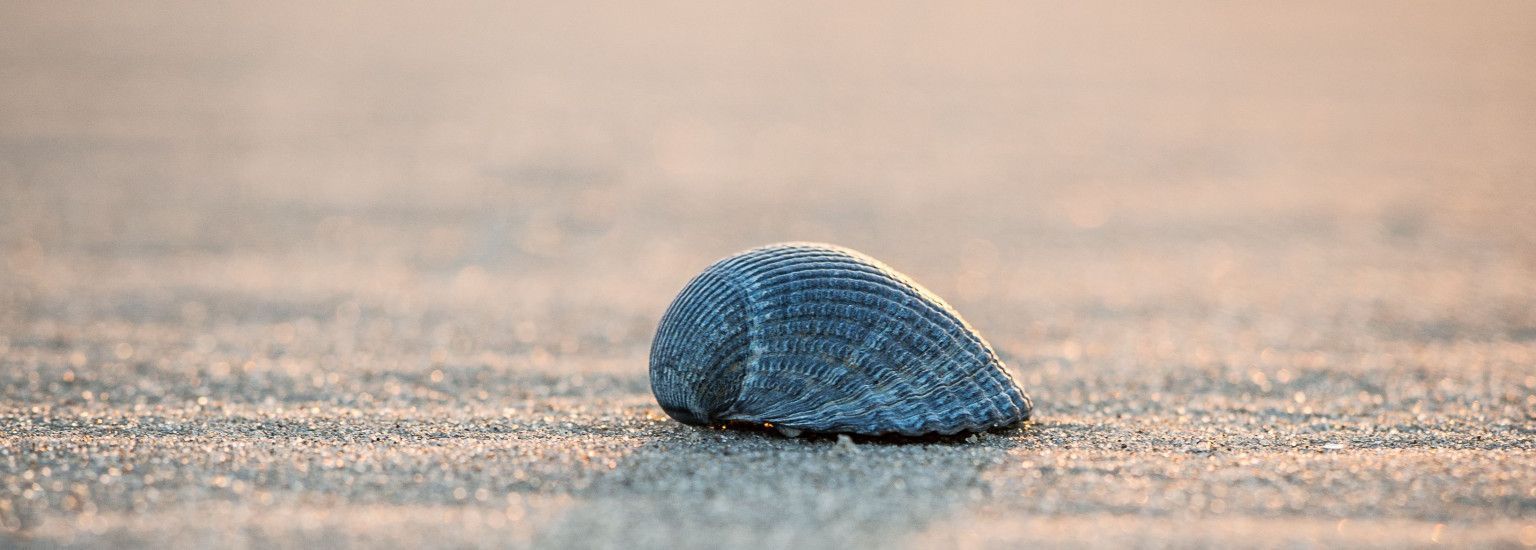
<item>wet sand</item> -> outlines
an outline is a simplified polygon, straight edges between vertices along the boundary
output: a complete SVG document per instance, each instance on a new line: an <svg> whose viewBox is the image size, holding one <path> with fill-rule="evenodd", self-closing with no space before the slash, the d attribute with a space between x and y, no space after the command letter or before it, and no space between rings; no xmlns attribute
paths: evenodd
<svg viewBox="0 0 1536 550"><path fill-rule="evenodd" d="M1536 112L1536 4L1511 2L1436 7L1382 2L1237 9L1224 3L934 6L570 6L302 4L0 5L0 545L24 547L871 547L1536 546ZM690 428L667 419L650 397L645 367L652 329L667 304L693 273L734 250L782 240L829 241L862 250L906 272L948 300L988 338L1037 402L1036 421L1017 431L921 442L855 441Z"/></svg>

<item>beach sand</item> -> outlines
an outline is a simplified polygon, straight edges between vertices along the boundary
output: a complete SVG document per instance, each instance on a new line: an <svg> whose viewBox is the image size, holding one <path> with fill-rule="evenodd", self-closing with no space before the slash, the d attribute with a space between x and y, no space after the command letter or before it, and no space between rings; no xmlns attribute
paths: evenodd
<svg viewBox="0 0 1536 550"><path fill-rule="evenodd" d="M1536 3L1285 3L894 5L530 5L106 3L3 3L0 19L0 547L1097 547L1536 546ZM891 263L948 300L990 341L1037 404L1035 421L1018 430L928 441L835 440L686 427L664 416L648 392L647 354L657 318L691 276L733 251L786 240L829 241Z"/></svg>

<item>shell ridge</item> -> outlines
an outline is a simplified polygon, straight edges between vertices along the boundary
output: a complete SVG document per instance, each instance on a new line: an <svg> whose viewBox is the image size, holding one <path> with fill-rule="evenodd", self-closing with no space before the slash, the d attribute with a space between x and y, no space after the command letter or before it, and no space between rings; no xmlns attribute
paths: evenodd
<svg viewBox="0 0 1536 550"><path fill-rule="evenodd" d="M987 374L988 367L998 368L1001 363L977 341L972 339L957 339L951 330L945 330L942 321L946 319L935 310L913 310L910 306L921 302L910 296L903 296L904 300L897 302L888 296L866 293L870 298L908 309L913 318L908 320L910 328L914 330L905 341L915 338L922 338L924 342L914 347L932 353L938 353L947 350L951 355L956 350L964 351L973 364L977 364L980 371L971 374ZM1005 408L998 406L994 403L987 403L995 410L988 416L1002 416L1007 414ZM860 302L843 301L835 303L851 304L856 307L867 307L871 305ZM835 302L829 298L817 298L813 303ZM799 295L793 294L783 298L793 303ZM802 292L814 294L825 289L814 288ZM919 362L932 362L933 356L919 358ZM1006 382L994 382L994 384L1012 386L1011 380ZM974 395L975 391L968 391L966 395ZM964 401L955 396L954 401ZM965 378L962 375L951 376ZM955 386L948 389L953 392Z"/></svg>
<svg viewBox="0 0 1536 550"><path fill-rule="evenodd" d="M936 413L957 413L967 418L956 419L973 425L983 420L971 415L969 410L959 405L972 400L974 389L964 399L954 396L954 389L965 382L965 378L954 373L961 370L954 360L946 360L934 375L922 378L932 386L925 389L910 383L902 377L888 383L877 378L876 384L890 391L876 395L883 398L880 404L905 412L910 408L902 403L916 403L943 391L952 395L938 402L956 405L952 411L949 405ZM923 348L934 349L929 346L905 344L901 338L883 337L872 331L866 331L862 342L853 342L845 332L829 332L818 330L805 333L806 336L838 337L847 351L858 353L860 357L850 362L839 361L836 357L822 357L829 364L853 364L862 368L846 369L864 374L876 369L868 368L869 358L895 351L895 358L879 362L889 371L896 371L891 366L911 365L935 362L933 357L922 357ZM758 336L768 341L783 342L814 342L825 345L828 338L791 340L775 339L778 331L770 331L769 327L793 327L795 320L814 320L814 314L800 319L774 319L773 324L760 326ZM841 410L845 403L858 402L862 396L858 394L846 394L817 408L821 410ZM773 348L764 350L765 354L783 355L794 350ZM988 419L1000 418L1002 414L987 414ZM911 372L908 377L922 376L927 373ZM864 345L871 340L879 343L874 346ZM736 412L745 413L742 407L737 407ZM954 422L945 416L945 424Z"/></svg>
<svg viewBox="0 0 1536 550"><path fill-rule="evenodd" d="M845 283L854 270L846 269L849 265L858 266L865 275L870 268L886 279L862 280L876 289L863 291L871 300L910 309L915 305L922 309L911 312L922 325L913 327L924 331L930 342L945 341L949 345L937 344L937 351L922 345L919 349L929 353L945 350L961 349L985 370L1001 367L976 338L960 338L954 333L967 331L944 330L943 322L966 327L951 309L933 307L922 298L934 296L909 281L892 276L894 270L852 254L822 254L807 252L793 256L801 263L787 266L779 257L765 258L754 267L752 304L762 310L765 298L779 298L778 293L804 289L813 294L837 294L839 289L825 288L832 283ZM950 373L951 368L946 366L925 372L910 372L912 376L924 377L937 375L944 379L955 378L953 382L946 380L929 380L936 383L923 392L905 383L900 389L907 390L904 401L914 402L941 394L946 397L940 402L956 404L943 412L933 411L928 420L932 423L951 423L946 413L955 414L962 423L975 424L983 420L962 403L973 402L987 409L981 414L989 420L1010 416L990 398L975 399L987 393L974 384L960 384L966 379L965 372ZM791 280L782 277L784 273L797 274L810 271L814 276ZM921 355L912 364L934 364L933 358ZM1007 393L1018 391L1005 385L1000 388L989 388ZM764 285L764 279L776 280L780 284ZM819 297L814 303L822 303L827 298ZM898 368L912 366L895 363ZM793 301L792 296L781 298ZM753 319L763 318L754 314Z"/></svg>
<svg viewBox="0 0 1536 550"><path fill-rule="evenodd" d="M777 317L766 313L766 308L778 301L768 299L763 295L773 287L763 285L764 275L785 268L785 264L825 255L813 248L788 251L789 260L775 254L752 266L750 273L751 280L749 306L755 309L749 328L761 350L768 335L764 333L770 327L767 323ZM816 407L800 407L807 412L801 415L779 416L778 409L795 410L781 402L768 404L756 413L771 417L762 420L817 429L827 429L820 424L806 421L802 418L833 411L841 411L844 403L857 400L859 395L851 392L841 398ZM765 364L766 355L759 354L749 377L756 388L760 386L756 380L769 364ZM749 415L748 409L760 407L759 403L748 401L733 408L733 413L740 415ZM804 308L814 312L826 312L825 302L813 302ZM850 369L845 366L841 369L846 375L854 375L856 369ZM791 403L798 404L805 399L795 399ZM838 365L837 361L829 361L828 366Z"/></svg>
<svg viewBox="0 0 1536 550"><path fill-rule="evenodd" d="M867 368L852 368L847 358L849 354L858 351L865 335L848 330L818 335L824 337L811 340L814 344L806 344L812 350L773 349L766 352L764 357L781 358L798 356L819 362L823 368L835 372L838 380L859 379L873 385L883 384L881 380L873 377ZM801 416L819 416L834 412L844 415L861 412L854 406L870 397L879 398L877 403L865 403L877 421L883 414L883 406L893 405L888 396L878 393L870 395L843 391L839 397L808 408ZM753 403L744 403L745 407L738 407L734 412L738 414L750 414ZM798 416L763 420L781 422L793 422L799 420Z"/></svg>
<svg viewBox="0 0 1536 550"><path fill-rule="evenodd" d="M678 319L720 318L729 321L741 304L741 299L727 300L722 298L734 292L735 283L729 275L718 268L721 262L716 263L691 281L663 317L661 323L666 329L658 331L657 342L653 343L651 376L652 388L663 408L671 414L684 408L694 421L707 423L713 420L711 411L719 411L725 388L720 388L722 377L731 375L728 364L725 373L718 370L716 363L727 350L723 350L735 337L735 333L744 332L738 323L727 322L706 324L677 322ZM714 353L707 353L702 361L707 368L689 368L675 364L691 351L683 346L688 342L699 348L713 347ZM689 392L680 388L693 388Z"/></svg>
<svg viewBox="0 0 1536 550"><path fill-rule="evenodd" d="M781 424L791 427L803 427L820 429L801 419L793 411L809 411L820 407L807 406L819 395L810 391L796 391L820 386L825 387L836 381L827 375L831 369L817 368L804 369L786 368L775 368L777 362L797 357L793 355L764 355L757 358L759 365L768 367L751 373L743 383L744 392L754 390L747 399L738 401L735 407L723 415L727 419ZM764 376L765 371L773 373L773 377Z"/></svg>
<svg viewBox="0 0 1536 550"><path fill-rule="evenodd" d="M914 300L893 300L888 296L871 291L847 289L803 288L786 293L782 300L789 301L810 298L819 302L862 307L874 309L884 305L899 308L904 316L910 316L909 322L922 322L922 325L913 327L924 331L923 335L932 341L949 341L960 344L968 344L976 349L976 359L983 361L989 359L981 350L978 342L967 339L960 339L950 335L943 325L944 317L935 315L933 311L920 308L920 304ZM940 333L947 337L939 338Z"/></svg>

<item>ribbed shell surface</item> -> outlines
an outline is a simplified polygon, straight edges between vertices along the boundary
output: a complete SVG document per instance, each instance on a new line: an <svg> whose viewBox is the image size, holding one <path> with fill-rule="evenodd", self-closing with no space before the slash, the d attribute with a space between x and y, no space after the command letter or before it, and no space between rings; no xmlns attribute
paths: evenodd
<svg viewBox="0 0 1536 550"><path fill-rule="evenodd" d="M849 249L824 244L786 243L749 250L714 263L684 288L663 316L651 348L650 369L651 387L660 405L673 419L692 424L716 424L736 421L770 423L780 428L831 433L924 435L979 431L1028 420L1032 403L1007 372L993 350L947 303L883 263Z"/></svg>

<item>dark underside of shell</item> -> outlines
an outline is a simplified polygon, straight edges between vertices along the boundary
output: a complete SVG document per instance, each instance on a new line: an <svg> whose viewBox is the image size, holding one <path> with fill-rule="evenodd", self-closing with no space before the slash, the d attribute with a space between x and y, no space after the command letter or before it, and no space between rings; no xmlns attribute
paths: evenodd
<svg viewBox="0 0 1536 550"><path fill-rule="evenodd" d="M789 431L911 436L979 431L1013 425L1028 419L1032 403L1007 372L990 346L943 301L883 263L851 250L821 244L791 243L749 250L715 263L686 286L663 316L651 350L650 369L651 386L660 405L671 417L689 424L764 423Z"/></svg>

